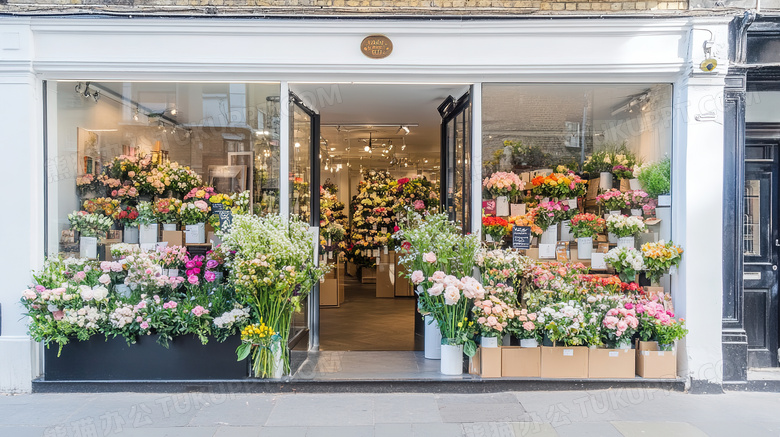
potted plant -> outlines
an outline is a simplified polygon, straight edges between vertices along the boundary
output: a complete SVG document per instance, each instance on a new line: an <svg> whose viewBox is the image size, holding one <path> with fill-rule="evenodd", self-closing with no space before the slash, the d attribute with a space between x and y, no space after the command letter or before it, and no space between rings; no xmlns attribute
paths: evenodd
<svg viewBox="0 0 780 437"><path fill-rule="evenodd" d="M639 321L633 308L633 304L627 303L615 308L610 308L606 313L602 321L601 326L602 341L611 349L631 349L631 337L637 332L639 325Z"/></svg>
<svg viewBox="0 0 780 437"><path fill-rule="evenodd" d="M622 281L627 283L631 282L635 282L636 275L645 268L644 259L641 253L632 247L618 247L610 250L605 256L605 262L614 268Z"/></svg>
<svg viewBox="0 0 780 437"><path fill-rule="evenodd" d="M80 233L80 256L83 258L97 258L97 237L102 236L113 226L113 220L101 214L91 213L84 211L78 211L68 215L68 219L70 223L70 228Z"/></svg>
<svg viewBox="0 0 780 437"><path fill-rule="evenodd" d="M624 193L624 198L626 202L627 206L631 211L631 215L639 217L644 214L645 208L652 200L649 195L645 192L641 190L632 190Z"/></svg>
<svg viewBox="0 0 780 437"><path fill-rule="evenodd" d="M515 315L509 321L508 331L516 338L520 340L520 346L524 348L534 348L539 346L539 342L541 338L540 326L537 317L537 313L530 312L527 308L515 310Z"/></svg>
<svg viewBox="0 0 780 437"><path fill-rule="evenodd" d="M671 200L669 194L671 191L671 160L667 157L658 162L649 165L641 169L637 176L643 189L650 196L658 199L658 206L671 206Z"/></svg>
<svg viewBox="0 0 780 437"><path fill-rule="evenodd" d="M540 244L556 244L558 227L557 224L567 217L569 209L567 204L560 202L541 202L536 208L532 209L535 223L543 232L540 238Z"/></svg>
<svg viewBox="0 0 780 437"><path fill-rule="evenodd" d="M640 322L639 333L641 341L654 341L658 343L658 350L665 351L669 351L673 350L675 341L683 338L687 335L688 331L685 327L685 319L674 319L674 313L666 309L662 303L651 300L643 300L636 305L636 310Z"/></svg>
<svg viewBox="0 0 780 437"><path fill-rule="evenodd" d="M508 216L510 211L509 208L509 197L517 196L523 189L525 185L516 174L509 172L496 172L483 181L483 186L491 195L496 201L496 216Z"/></svg>
<svg viewBox="0 0 780 437"><path fill-rule="evenodd" d="M591 213L585 213L576 215L572 217L570 226L572 235L577 239L577 255L579 259L591 259L593 244L593 237L604 231L606 222L605 220Z"/></svg>
<svg viewBox="0 0 780 437"><path fill-rule="evenodd" d="M681 260L683 251L681 247L674 245L671 241L667 243L662 240L657 242L652 242L646 243L641 246L641 251L644 259L646 275L650 280L652 284L658 284L662 276L670 271L674 267L678 266Z"/></svg>
<svg viewBox="0 0 780 437"><path fill-rule="evenodd" d="M187 244L200 244L205 243L205 223L208 218L209 206L207 202L203 200L197 200L193 202L183 203L179 210L179 214L181 221L185 226L185 239Z"/></svg>
<svg viewBox="0 0 780 437"><path fill-rule="evenodd" d="M634 247L635 241L634 236L640 232L643 232L646 228L644 223L639 217L620 215L609 215L606 221L606 225L608 232L614 235L617 239L618 247Z"/></svg>

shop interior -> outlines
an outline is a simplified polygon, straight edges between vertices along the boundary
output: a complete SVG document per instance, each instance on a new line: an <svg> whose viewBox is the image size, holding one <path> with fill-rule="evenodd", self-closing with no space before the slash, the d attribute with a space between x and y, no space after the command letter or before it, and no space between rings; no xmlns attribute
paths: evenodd
<svg viewBox="0 0 780 437"><path fill-rule="evenodd" d="M320 224L323 261L331 263L336 271L320 285L320 351L408 351L416 349L414 332L416 313L414 294L399 265L391 235L405 206L414 207L414 199L404 195L404 181L414 181L405 188L413 196L424 195L425 209L435 210L439 207L441 167L441 115L437 109L449 96L459 97L470 89L464 85L311 84L291 84L290 89L308 107L320 114L320 136L318 156L320 163ZM292 155L291 168L298 168ZM414 183L421 184L416 190L411 188ZM301 132L293 132L293 137L298 138ZM361 319L359 328L354 324Z"/></svg>

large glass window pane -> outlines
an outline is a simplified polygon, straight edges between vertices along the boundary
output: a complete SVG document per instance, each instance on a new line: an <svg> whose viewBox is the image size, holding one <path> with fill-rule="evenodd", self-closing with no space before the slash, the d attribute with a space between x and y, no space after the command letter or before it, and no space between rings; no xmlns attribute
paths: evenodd
<svg viewBox="0 0 780 437"><path fill-rule="evenodd" d="M279 83L203 83L83 82L57 82L49 98L49 114L56 125L56 131L50 134L48 180L48 253L78 252L78 244L69 232L68 214L84 208L84 202L91 199L90 208L101 208L93 204L110 204L109 209L135 207L141 199L170 198L182 199L195 186L210 185L219 193L232 194L248 190L251 207L256 214L278 213L279 171ZM115 219L113 227L122 231L122 223Z"/></svg>

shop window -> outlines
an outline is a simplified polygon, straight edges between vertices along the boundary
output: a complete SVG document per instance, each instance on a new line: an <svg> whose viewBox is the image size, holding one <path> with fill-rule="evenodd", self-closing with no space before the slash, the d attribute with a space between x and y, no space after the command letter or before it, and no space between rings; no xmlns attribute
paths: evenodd
<svg viewBox="0 0 780 437"><path fill-rule="evenodd" d="M166 198L183 198L191 188L207 184L227 195L248 191L251 210L257 214L279 213L279 83L232 83L70 82L63 81L49 86L48 96L50 125L48 151L48 254L78 251L78 243L69 228L68 214L84 209L84 201L111 204L109 213L121 208L136 207L143 200ZM141 180L143 171L168 181L158 188L155 179ZM122 221L113 220L112 230L123 231Z"/></svg>
<svg viewBox="0 0 780 437"><path fill-rule="evenodd" d="M567 222L574 214L588 212L603 217L610 215L640 216L648 231L636 234L634 244L637 250L645 242L671 239L672 85L663 84L484 84L483 88L482 139L483 217L498 217L510 223L527 223L517 219L523 217L536 220L534 243L528 254L541 259L562 259L590 263L590 256L578 257L576 240L569 231ZM528 215L544 202L565 202L568 213L549 222ZM593 252L614 248L618 242L605 232L594 237ZM494 185L498 179L515 178L505 173L514 173L523 189L510 192ZM510 236L501 236L500 227L494 236L486 237L497 246L510 246ZM627 199L623 204L602 201L606 192ZM547 238L540 233L548 226L558 231ZM562 176L571 187L557 188ZM483 231L498 221L490 219ZM557 183L547 187L536 185L551 182Z"/></svg>

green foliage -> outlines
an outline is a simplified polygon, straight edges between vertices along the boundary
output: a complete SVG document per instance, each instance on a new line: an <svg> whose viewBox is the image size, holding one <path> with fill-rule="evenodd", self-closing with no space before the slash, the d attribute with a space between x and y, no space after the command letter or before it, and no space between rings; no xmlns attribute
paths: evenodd
<svg viewBox="0 0 780 437"><path fill-rule="evenodd" d="M661 195L668 194L671 192L671 160L667 157L660 161L652 164L642 169L638 176L639 181L645 191L652 197L656 198Z"/></svg>

